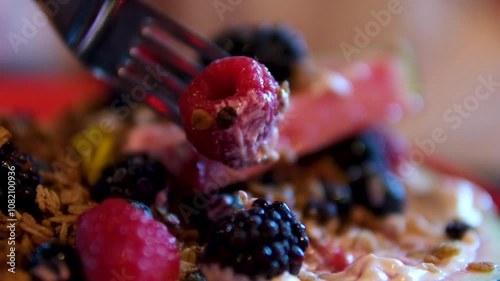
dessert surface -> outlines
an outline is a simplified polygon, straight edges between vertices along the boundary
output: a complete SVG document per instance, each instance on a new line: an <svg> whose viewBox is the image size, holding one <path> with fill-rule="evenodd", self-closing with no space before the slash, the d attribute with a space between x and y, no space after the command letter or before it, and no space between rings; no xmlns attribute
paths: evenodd
<svg viewBox="0 0 500 281"><path fill-rule="evenodd" d="M28 116L16 115L0 120L0 178L9 185L0 187L1 210L0 217L0 280L67 280L90 281L128 280L171 281L290 280L500 280L500 245L497 241L500 225L491 196L470 181L407 162L409 152L406 141L380 123L401 107L399 75L393 60L376 60L358 64L341 73L319 68L310 78L296 69L308 56L297 34L283 27L268 27L224 33L216 40L234 54L250 56L271 67L275 77L261 64L251 58L235 57L214 62L190 84L179 102L186 133L143 104L129 104L120 93L82 106L50 125L41 125ZM273 163L248 168L263 161ZM287 83L282 80L289 80L292 87L291 97Z"/></svg>
<svg viewBox="0 0 500 281"><path fill-rule="evenodd" d="M135 126L166 122L147 108L140 108L128 122L115 121L117 131L103 136L101 144L95 147L92 155L82 159L75 168L55 171L56 166L46 163L68 163L67 144L83 138L80 132L91 132L96 120L110 115L106 107L93 106L85 114L86 120L75 118L74 126L43 131L28 119L16 118L2 122L13 135L2 146L2 153L10 151L11 163L21 170L28 163L32 167L26 180L39 181L39 185L22 182L18 184L31 187L16 213L16 274L7 273L7 259L2 262L2 280L30 280L30 274L40 274L39 264L46 265L54 261L51 255L35 259L34 250L68 251L67 270L79 274L79 262L71 261L71 257L77 255L83 260L84 265L91 260L112 268L113 246L112 241L122 241L117 233L94 229L94 219L87 223L81 215L90 210L110 218L115 230L130 223L119 221L120 215L107 215L101 202L110 196L148 203L137 210L127 209L148 218L141 219L155 224L173 241L178 253L179 278L158 280L246 280L258 271L247 272L248 263L234 264L234 256L260 245L282 254L261 257L285 265L284 256L289 263L294 255L302 256L299 265L277 266L275 280L495 280L500 274L496 265L500 260L495 235L500 228L489 195L467 180L442 175L423 168L414 169L411 177L403 178L396 176L392 167L398 164L389 158L379 138L388 132L384 129L372 129L337 143L319 153L301 158L295 163L283 163L265 174L206 195L198 193L183 194L168 177L154 177L160 174L169 175L159 162L143 154L130 154L107 148L105 142L122 142ZM273 238L273 227L283 220L266 221L268 228L260 229L255 242L243 242L249 235L230 233L221 240L214 235L227 216L241 216L244 221L250 218L240 213L244 208L253 213L256 198L264 198L270 202L285 202L294 218L301 222L308 245L294 254L281 250L274 238L265 243L266 231ZM135 245L132 264L124 267L135 271L116 272L138 276L144 272L140 267L134 267L140 259ZM8 230L2 227L2 259L7 255ZM165 257L153 272L161 272L169 263ZM91 252L100 240L106 253ZM273 275L273 269L262 268L262 278ZM19 154L20 149L37 157L31 158ZM2 224L8 225L9 217L2 213ZM96 167L102 170L102 176L93 176ZM6 139L7 131L3 131L2 140ZM156 280L146 277L136 280ZM364 147L363 153L359 154L359 147ZM14 143L21 148L14 151ZM224 259L224 251L231 255ZM104 280L92 276L90 280ZM118 204L128 204L118 199ZM110 260L107 265L102 258Z"/></svg>

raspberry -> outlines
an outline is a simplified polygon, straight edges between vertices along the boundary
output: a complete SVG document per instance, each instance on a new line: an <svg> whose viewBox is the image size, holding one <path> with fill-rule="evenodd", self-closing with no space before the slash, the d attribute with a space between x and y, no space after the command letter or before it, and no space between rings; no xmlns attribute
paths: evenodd
<svg viewBox="0 0 500 281"><path fill-rule="evenodd" d="M307 56L308 52L307 44L300 34L290 27L282 24L276 25L265 24L258 27L237 27L227 30L220 34L215 38L214 42L234 56L245 56L254 58L266 66L277 81L281 81L288 80L292 83L294 69L300 60Z"/></svg>
<svg viewBox="0 0 500 281"><path fill-rule="evenodd" d="M288 101L288 89L281 88L268 71L263 65L248 57L230 57L213 62L199 75L191 82L179 100L179 106L186 134L188 139L200 153L213 160L220 161L230 167L239 169L278 157L272 151L273 142L277 136L277 123Z"/></svg>
<svg viewBox="0 0 500 281"><path fill-rule="evenodd" d="M37 204L35 201L37 187L41 180L37 170L34 165L30 156L19 151L15 145L9 141L0 146L0 182L3 182L0 185L0 210L5 214L7 214L8 208L8 199L12 199L8 192L9 192L8 187L11 186L15 188L15 208L17 211L28 212L36 217L40 212ZM11 182L14 184L6 184Z"/></svg>
<svg viewBox="0 0 500 281"><path fill-rule="evenodd" d="M53 280L61 280L84 281L80 259L75 249L69 245L57 242L55 243L47 243L43 244L36 249L30 259L29 270L34 281Z"/></svg>
<svg viewBox="0 0 500 281"><path fill-rule="evenodd" d="M83 213L78 220L76 236L76 247L83 263L83 269L87 280L100 281L118 280L125 279L156 281L174 281L178 278L180 263L179 249L175 237L170 234L165 225L155 220L142 210L133 206L122 199L107 199L101 204Z"/></svg>
<svg viewBox="0 0 500 281"><path fill-rule="evenodd" d="M155 200L156 194L167 186L167 171L163 164L146 154L141 153L139 154L133 154L125 155L122 160L104 169L100 179L94 187L91 192L93 199L99 202L111 197L128 199L141 202L149 207Z"/></svg>
<svg viewBox="0 0 500 281"><path fill-rule="evenodd" d="M240 210L220 220L211 233L203 257L202 264L217 264L224 268L229 267L237 273L246 275L254 279L261 277L270 279L287 271L292 274L297 275L301 267L306 250L310 242L305 232L305 227L285 203L277 202L271 203L262 199L257 199L249 210Z"/></svg>

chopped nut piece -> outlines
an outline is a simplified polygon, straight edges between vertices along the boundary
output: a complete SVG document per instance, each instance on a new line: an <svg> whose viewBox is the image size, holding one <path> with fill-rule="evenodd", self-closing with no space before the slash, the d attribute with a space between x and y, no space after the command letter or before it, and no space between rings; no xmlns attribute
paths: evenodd
<svg viewBox="0 0 500 281"><path fill-rule="evenodd" d="M207 111L200 109L196 109L192 112L191 121L191 126L197 130L205 130L211 127L214 121L214 119Z"/></svg>
<svg viewBox="0 0 500 281"><path fill-rule="evenodd" d="M467 271L475 272L479 272L486 273L494 271L497 267L497 265L491 262L475 262L473 263L469 263L466 268Z"/></svg>

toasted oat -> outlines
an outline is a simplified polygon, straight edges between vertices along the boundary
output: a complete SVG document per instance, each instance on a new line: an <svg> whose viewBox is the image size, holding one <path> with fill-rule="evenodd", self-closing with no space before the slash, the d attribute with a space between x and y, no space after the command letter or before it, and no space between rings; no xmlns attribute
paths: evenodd
<svg viewBox="0 0 500 281"><path fill-rule="evenodd" d="M460 248L457 247L449 243L444 243L432 251L432 255L438 258L439 259L444 259L459 255L461 252Z"/></svg>
<svg viewBox="0 0 500 281"><path fill-rule="evenodd" d="M88 209L96 205L97 204L76 204L68 206L68 213L71 214L75 215L79 215L86 211Z"/></svg>
<svg viewBox="0 0 500 281"><path fill-rule="evenodd" d="M37 202L39 207L42 212L47 212L54 215L58 215L62 214L60 210L61 206L61 203L59 197L53 190L49 190L49 189L41 185L37 185L37 193L35 201Z"/></svg>
<svg viewBox="0 0 500 281"><path fill-rule="evenodd" d="M424 263L432 264L437 265L438 265L442 264L442 260L437 257L433 255L426 255L423 259Z"/></svg>
<svg viewBox="0 0 500 281"><path fill-rule="evenodd" d="M59 215L61 216L57 216L49 218L49 221L57 223L72 223L76 222L77 218L77 216L75 215Z"/></svg>
<svg viewBox="0 0 500 281"><path fill-rule="evenodd" d="M186 248L181 251L181 256L180 256L182 261L194 264L196 264L197 259L197 255L195 251L192 247L188 247L190 248Z"/></svg>
<svg viewBox="0 0 500 281"><path fill-rule="evenodd" d="M24 222L21 222L19 225L20 228L26 232L36 236L46 237L44 238L49 239L54 235L54 232L53 231L42 226L37 227L37 225L31 225Z"/></svg>
<svg viewBox="0 0 500 281"><path fill-rule="evenodd" d="M88 199L88 192L85 188L80 185L76 184L75 184L70 188L66 188L60 191L60 195L59 193L60 199L62 204L67 205L87 204L89 200Z"/></svg>
<svg viewBox="0 0 500 281"><path fill-rule="evenodd" d="M61 226L61 229L59 233L59 240L64 243L65 242L67 241L68 235L68 231L69 225L67 223L63 223Z"/></svg>
<svg viewBox="0 0 500 281"><path fill-rule="evenodd" d="M0 126L0 146L1 146L7 142L11 137L11 135L9 131L4 128L5 127Z"/></svg>
<svg viewBox="0 0 500 281"><path fill-rule="evenodd" d="M41 225L46 226L44 227L50 228L52 227L51 223L48 219L44 219L41 223Z"/></svg>
<svg viewBox="0 0 500 281"><path fill-rule="evenodd" d="M188 262L181 260L180 267L179 281L180 280L184 280L188 275L197 271L198 271L198 267L196 264Z"/></svg>
<svg viewBox="0 0 500 281"><path fill-rule="evenodd" d="M475 262L473 263L469 263L466 268L467 271L473 272L477 272L486 273L494 271L497 267L497 265L491 262Z"/></svg>
<svg viewBox="0 0 500 281"><path fill-rule="evenodd" d="M433 263L422 263L421 266L423 269L427 270L432 273L439 273L440 271L438 267Z"/></svg>
<svg viewBox="0 0 500 281"><path fill-rule="evenodd" d="M51 241L52 239L52 238L44 236L36 235L32 235L31 238L32 244L33 242L34 247L36 247L40 245Z"/></svg>
<svg viewBox="0 0 500 281"><path fill-rule="evenodd" d="M362 250L368 253L370 253L374 252L377 248L377 240L373 233L373 232L365 230L361 230L355 238L353 243L352 248L358 250Z"/></svg>

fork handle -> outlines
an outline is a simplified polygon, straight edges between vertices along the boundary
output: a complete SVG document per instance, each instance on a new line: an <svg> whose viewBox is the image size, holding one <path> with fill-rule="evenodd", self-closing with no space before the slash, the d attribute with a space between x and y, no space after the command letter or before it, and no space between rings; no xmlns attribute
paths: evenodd
<svg viewBox="0 0 500 281"><path fill-rule="evenodd" d="M35 0L40 6L51 20L55 28L68 46L79 56L84 53L103 30L108 19L111 18L114 12L124 0Z"/></svg>

